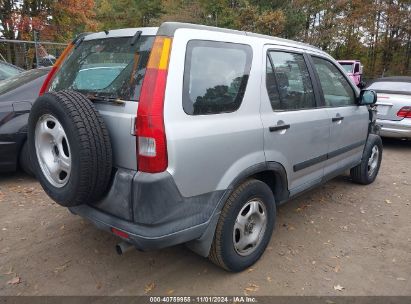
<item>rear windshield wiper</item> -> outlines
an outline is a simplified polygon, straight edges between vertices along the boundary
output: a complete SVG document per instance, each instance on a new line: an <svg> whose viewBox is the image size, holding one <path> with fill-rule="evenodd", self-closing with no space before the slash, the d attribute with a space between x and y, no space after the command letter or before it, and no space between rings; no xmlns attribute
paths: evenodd
<svg viewBox="0 0 411 304"><path fill-rule="evenodd" d="M103 96L96 94L86 94L86 96L89 100L94 101L111 102L111 103L122 104L126 103L126 101L121 99L117 97L107 96Z"/></svg>
<svg viewBox="0 0 411 304"><path fill-rule="evenodd" d="M138 41L142 34L142 31L137 31L133 37L131 38L130 45L133 46L134 46L134 44Z"/></svg>

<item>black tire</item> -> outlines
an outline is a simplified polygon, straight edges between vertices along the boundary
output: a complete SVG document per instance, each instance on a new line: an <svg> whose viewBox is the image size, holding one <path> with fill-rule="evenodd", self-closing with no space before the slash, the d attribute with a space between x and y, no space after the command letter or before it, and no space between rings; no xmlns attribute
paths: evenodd
<svg viewBox="0 0 411 304"><path fill-rule="evenodd" d="M276 209L274 197L270 188L264 183L258 180L251 179L246 181L235 189L226 202L222 210L216 229L209 255L209 259L215 264L228 271L237 272L242 271L253 265L261 256L264 252L271 238L275 223ZM267 222L265 231L261 240L253 252L246 256L240 255L236 250L234 246L234 227L237 217L244 207L251 199L257 199L264 204L267 215Z"/></svg>
<svg viewBox="0 0 411 304"><path fill-rule="evenodd" d="M383 152L383 148L382 141L380 136L374 134L370 134L364 149L362 160L360 164L355 167L351 169L350 174L353 181L360 184L366 185L370 184L374 182L378 174L381 164ZM368 163L371 156L373 152L375 146L378 150L378 157L377 164L375 168L371 173L370 168Z"/></svg>
<svg viewBox="0 0 411 304"><path fill-rule="evenodd" d="M46 193L55 201L62 206L69 207L97 201L106 193L111 176L112 166L112 149L108 133L102 118L90 100L80 93L72 91L49 92L37 99L31 110L28 126L28 138L29 150L32 157L33 164L36 175ZM71 156L71 172L67 182L63 187L55 187L47 178L41 169L36 151L35 140L35 131L37 123L43 115L51 115L56 118L63 128L70 146Z"/></svg>
<svg viewBox="0 0 411 304"><path fill-rule="evenodd" d="M29 175L33 177L35 176L33 167L31 162L29 152L27 139L22 146L20 153L19 160L19 165L22 170Z"/></svg>

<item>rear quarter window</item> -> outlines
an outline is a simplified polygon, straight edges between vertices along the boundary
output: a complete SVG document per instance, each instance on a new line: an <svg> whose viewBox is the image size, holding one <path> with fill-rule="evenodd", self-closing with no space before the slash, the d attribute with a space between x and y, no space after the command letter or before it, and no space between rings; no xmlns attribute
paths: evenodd
<svg viewBox="0 0 411 304"><path fill-rule="evenodd" d="M241 44L207 41L193 40L188 43L186 55L184 75L183 100L183 107L185 112L190 115L201 115L225 113L236 111L240 106L243 99L247 84L251 67L252 55L252 50L250 46Z"/></svg>

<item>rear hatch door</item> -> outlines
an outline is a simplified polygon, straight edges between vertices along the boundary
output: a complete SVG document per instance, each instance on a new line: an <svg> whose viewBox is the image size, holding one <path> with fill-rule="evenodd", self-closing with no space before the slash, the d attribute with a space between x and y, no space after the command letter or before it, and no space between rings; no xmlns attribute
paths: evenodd
<svg viewBox="0 0 411 304"><path fill-rule="evenodd" d="M121 169L137 170L136 141L134 131L135 121L137 114L138 102L148 60L156 33L158 28L135 28L109 31L87 35L76 47L63 64L51 85L50 90L54 91L67 90L74 90L82 93L90 99L103 117L110 136L113 152L113 164L116 169Z"/></svg>
<svg viewBox="0 0 411 304"><path fill-rule="evenodd" d="M66 59L50 85L50 91L72 90L80 92L89 98L102 116L109 133L113 154L113 180L107 194L101 201L89 204L104 212L129 221L133 220L132 203L132 182L137 169L137 161L135 127L139 97L149 57L158 28L138 28L136 29L127 29L91 34L84 37Z"/></svg>

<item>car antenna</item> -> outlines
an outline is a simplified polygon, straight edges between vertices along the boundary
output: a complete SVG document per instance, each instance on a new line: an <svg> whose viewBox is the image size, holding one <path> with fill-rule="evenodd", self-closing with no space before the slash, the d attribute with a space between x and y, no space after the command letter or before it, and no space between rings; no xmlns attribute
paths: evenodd
<svg viewBox="0 0 411 304"><path fill-rule="evenodd" d="M103 30L106 35L110 34L109 33L109 30Z"/></svg>
<svg viewBox="0 0 411 304"><path fill-rule="evenodd" d="M131 39L130 44L131 46L135 46L134 45L138 40L141 36L142 35L142 31L138 30L140 31L137 31Z"/></svg>

